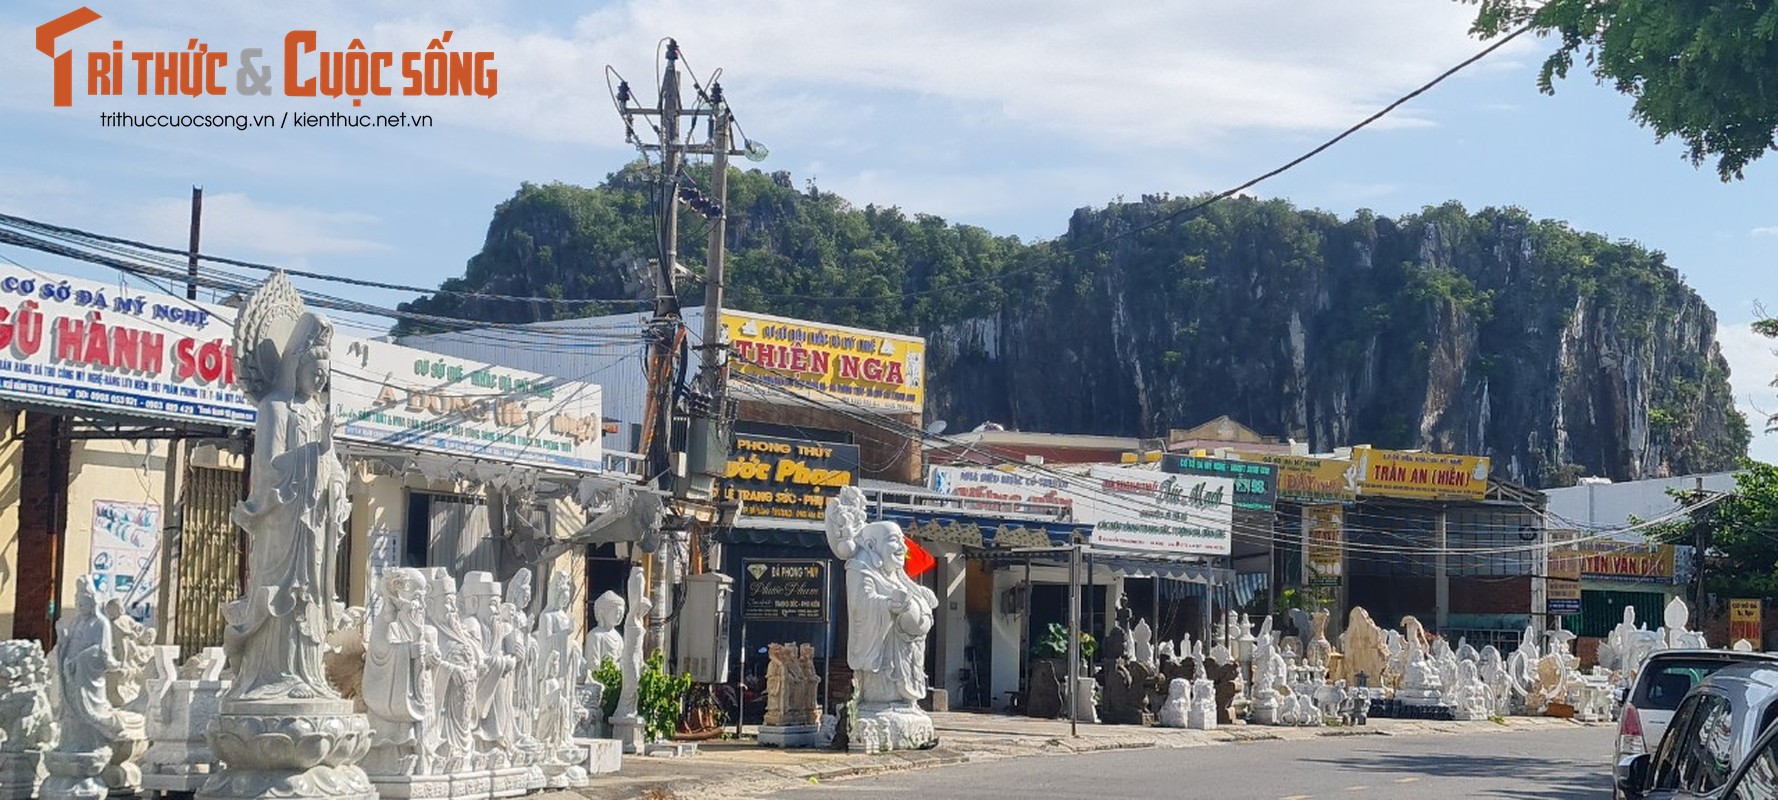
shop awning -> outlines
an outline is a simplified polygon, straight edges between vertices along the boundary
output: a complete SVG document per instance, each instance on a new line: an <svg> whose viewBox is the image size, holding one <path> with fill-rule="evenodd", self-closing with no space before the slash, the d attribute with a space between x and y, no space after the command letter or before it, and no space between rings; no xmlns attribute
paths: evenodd
<svg viewBox="0 0 1778 800"><path fill-rule="evenodd" d="M1175 556L1139 554L1084 547L1082 556L1090 559L1093 567L1108 569L1125 578L1160 578L1214 586L1236 583L1236 572L1216 566L1200 556ZM973 549L966 554L971 558L985 560L991 564L1004 565L1030 563L1066 566L1069 560L1068 547L1045 547L1026 549Z"/></svg>

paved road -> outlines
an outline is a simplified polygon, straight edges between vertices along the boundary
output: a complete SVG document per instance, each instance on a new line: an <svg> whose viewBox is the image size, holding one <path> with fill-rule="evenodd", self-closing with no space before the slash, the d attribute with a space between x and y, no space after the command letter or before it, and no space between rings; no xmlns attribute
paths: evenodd
<svg viewBox="0 0 1778 800"><path fill-rule="evenodd" d="M782 798L844 798L898 800L1048 800L1052 798L1212 798L1216 800L1307 800L1324 798L1383 799L1517 798L1523 800L1577 800L1610 797L1608 752L1615 729L1599 726L1515 732L1496 731L1402 737L1352 736L1293 742L1266 742L1014 759L844 781L779 793Z"/></svg>

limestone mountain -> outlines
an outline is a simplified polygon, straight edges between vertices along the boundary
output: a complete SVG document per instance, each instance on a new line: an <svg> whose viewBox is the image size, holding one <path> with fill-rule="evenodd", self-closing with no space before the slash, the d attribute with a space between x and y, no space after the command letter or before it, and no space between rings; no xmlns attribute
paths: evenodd
<svg viewBox="0 0 1778 800"><path fill-rule="evenodd" d="M1316 451L1353 443L1492 455L1497 475L1538 486L1565 484L1584 473L1622 480L1731 467L1747 448L1748 424L1733 407L1713 313L1657 251L1535 219L1517 208L1469 212L1453 203L1392 219L1363 211L1348 220L1274 200L1234 199L1186 214L1194 199L1155 196L1075 212L1064 235L1034 244L894 208L856 207L830 192L794 188L787 173L733 172L730 185L729 303L738 308L929 337L928 416L965 429L987 419L1018 429L1153 436L1227 413L1258 430L1305 441ZM650 203L652 184L632 166L595 188L526 185L496 210L483 250L443 290L562 299L543 303L439 293L409 304L414 311L483 322L520 322L606 312L615 298L652 296L645 262L657 252ZM683 213L681 262L696 270L702 259L701 219ZM699 296L695 276L680 287L683 297Z"/></svg>

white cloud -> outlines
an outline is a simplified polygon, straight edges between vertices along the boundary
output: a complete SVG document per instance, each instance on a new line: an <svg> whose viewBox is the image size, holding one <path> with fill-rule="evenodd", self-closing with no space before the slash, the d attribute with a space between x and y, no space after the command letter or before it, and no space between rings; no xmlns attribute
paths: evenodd
<svg viewBox="0 0 1778 800"><path fill-rule="evenodd" d="M932 115L978 130L1020 125L1106 146L1197 144L1249 131L1324 131L1341 129L1483 47L1466 33L1475 9L1464 4L1401 0L1332 5L1273 0L1229 4L1212 0L1124 7L1115 14L1093 13L1061 0L1037 0L1009 13L1001 3L927 1L865 5L841 0L699 0L674 4L637 0L608 4L565 25L525 6L313 3L292 11L206 0L153 14L121 7L71 37L70 47L96 50L114 36L139 49L180 49L193 33L221 50L257 45L276 55L282 33L295 27L317 29L324 47L361 37L371 49L418 50L445 29L453 30L452 48L495 51L501 90L496 98L376 98L379 107L433 113L445 122L543 140L608 146L622 135L607 92L603 67L611 63L645 96L653 91L658 39L672 34L685 46L686 64L704 79L722 65L736 110L759 125L821 138L877 93L943 101ZM44 111L50 60L26 48L11 48L0 63L22 79L0 93L0 104ZM142 102L266 107L266 98L153 98ZM749 97L793 98L801 94L826 115L749 102ZM1409 105L1379 125L1400 127L1432 124ZM292 101L308 110L349 110L344 101ZM13 11L13 24L35 25L54 13ZM1496 56L1502 63L1536 46L1521 40Z"/></svg>
<svg viewBox="0 0 1778 800"><path fill-rule="evenodd" d="M205 194L203 202L202 233L203 251L251 258L302 259L317 256L358 255L389 250L389 246L363 235L377 227L378 219L367 213L326 211L261 203L239 193ZM190 197L156 199L141 206L130 225L137 237L152 243L183 242L190 223Z"/></svg>
<svg viewBox="0 0 1778 800"><path fill-rule="evenodd" d="M1718 340L1725 358L1730 364L1730 383L1737 407L1746 415L1755 435L1750 450L1751 457L1771 463L1778 463L1778 434L1763 434L1767 419L1778 410L1778 389L1771 385L1778 371L1778 341L1759 334L1747 323L1718 325Z"/></svg>
<svg viewBox="0 0 1778 800"><path fill-rule="evenodd" d="M1751 235L1758 237L1778 237L1778 226L1764 226L1754 228L1750 231Z"/></svg>

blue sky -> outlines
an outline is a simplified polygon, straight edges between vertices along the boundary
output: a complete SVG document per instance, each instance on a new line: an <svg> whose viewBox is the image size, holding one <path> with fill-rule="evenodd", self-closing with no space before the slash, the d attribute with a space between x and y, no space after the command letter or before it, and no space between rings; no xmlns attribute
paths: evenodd
<svg viewBox="0 0 1778 800"><path fill-rule="evenodd" d="M1153 192L1185 194L1224 189L1282 163L1483 47L1466 33L1474 6L1434 0L1179 2L1095 14L1063 1L1006 4L914 1L890 4L773 0L584 3L323 1L292 9L213 0L151 5L89 2L102 18L59 42L77 54L74 106L51 108L51 60L33 50L33 28L76 7L69 3L13 2L0 9L0 113L9 146L0 151L0 211L183 247L190 185L206 187L205 252L428 287L457 274L480 245L492 208L525 181L596 182L630 158L602 73L609 63L645 94L652 91L658 40L673 35L700 77L721 66L724 86L746 133L772 149L766 164L862 203L894 205L1033 239L1060 234L1072 209ZM1741 183L1725 184L1628 120L1629 101L1575 74L1551 98L1536 93L1534 75L1549 42L1522 39L1318 158L1252 191L1345 215L1361 207L1393 215L1456 199L1471 209L1503 204L1661 250L1717 312L1739 405L1759 421L1778 408L1778 356L1746 327L1764 302L1778 311L1778 158L1757 162ZM372 50L415 51L450 29L453 49L494 51L500 83L496 97L369 98L356 111L346 99L235 96L233 77L241 48L263 47L280 76L283 35L312 28L326 51L361 37ZM183 50L192 36L230 55L226 97L84 97L84 54L123 39L126 51ZM425 113L436 119L431 129L117 129L98 124L103 113ZM0 255L64 273L98 274L45 256L0 246ZM1778 435L1756 437L1754 456L1778 462ZM408 296L376 291L358 296L390 306Z"/></svg>

